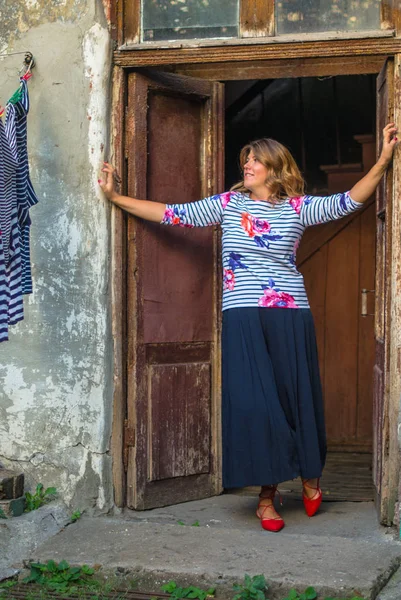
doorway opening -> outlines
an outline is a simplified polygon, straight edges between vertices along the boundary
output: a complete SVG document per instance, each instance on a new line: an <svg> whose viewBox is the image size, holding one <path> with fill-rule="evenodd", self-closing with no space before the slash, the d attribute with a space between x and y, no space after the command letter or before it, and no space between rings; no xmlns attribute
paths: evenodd
<svg viewBox="0 0 401 600"><path fill-rule="evenodd" d="M375 353L374 324L375 250L375 200L373 196L360 211L344 219L308 229L301 243L297 258L298 268L302 272L315 321L325 408L329 455L321 483L324 495L328 500L363 501L375 499L372 478L372 438L373 372ZM227 190L240 179L238 161L239 149L249 141L263 137L271 137L286 145L293 154L306 180L308 194L325 195L349 190L373 165L376 155L375 125L376 105L376 75L357 75L225 82L226 108L225 173ZM296 495L301 492L298 482L287 482L281 488Z"/></svg>

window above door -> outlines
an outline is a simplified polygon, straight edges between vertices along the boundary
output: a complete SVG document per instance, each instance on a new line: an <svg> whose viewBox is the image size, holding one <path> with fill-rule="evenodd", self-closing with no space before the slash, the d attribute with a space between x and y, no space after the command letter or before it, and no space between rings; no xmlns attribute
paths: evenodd
<svg viewBox="0 0 401 600"><path fill-rule="evenodd" d="M199 38L203 39L214 38L238 37L239 27L239 0L141 0L142 25L142 41L149 41L187 39L194 39Z"/></svg>
<svg viewBox="0 0 401 600"><path fill-rule="evenodd" d="M234 43L242 38L279 37L300 34L343 33L377 32L394 28L390 4L380 0L124 0L124 4L121 42L126 45L138 44L149 45L164 45L168 42L182 41L189 43L215 40L217 44Z"/></svg>
<svg viewBox="0 0 401 600"><path fill-rule="evenodd" d="M362 31L377 30L381 28L381 0L277 0L276 5L276 34L305 33L331 31Z"/></svg>

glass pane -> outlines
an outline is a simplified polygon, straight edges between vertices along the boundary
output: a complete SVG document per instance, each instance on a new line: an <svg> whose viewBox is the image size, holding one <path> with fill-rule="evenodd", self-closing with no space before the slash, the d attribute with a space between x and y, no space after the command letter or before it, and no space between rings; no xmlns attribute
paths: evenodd
<svg viewBox="0 0 401 600"><path fill-rule="evenodd" d="M157 40L169 40L203 38L222 38L238 36L239 0L142 0L142 25L144 41Z"/></svg>
<svg viewBox="0 0 401 600"><path fill-rule="evenodd" d="M380 0L277 0L276 5L277 34L300 33L331 31L347 31L380 29Z"/></svg>

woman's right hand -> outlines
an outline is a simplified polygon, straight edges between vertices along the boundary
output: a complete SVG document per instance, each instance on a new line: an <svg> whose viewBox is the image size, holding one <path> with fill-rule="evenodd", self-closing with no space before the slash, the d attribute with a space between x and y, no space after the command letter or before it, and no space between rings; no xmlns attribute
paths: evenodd
<svg viewBox="0 0 401 600"><path fill-rule="evenodd" d="M115 184L120 185L122 180L118 175L116 169L110 164L105 162L101 172L105 174L105 179L97 179L100 187L107 199L120 208L139 218L161 223L165 213L166 205L162 203L145 200L141 200L121 195L115 188Z"/></svg>
<svg viewBox="0 0 401 600"><path fill-rule="evenodd" d="M103 192L108 200L112 200L117 194L114 186L116 170L113 166L106 162L104 162L104 166L101 173L105 173L105 180L98 179L98 182Z"/></svg>

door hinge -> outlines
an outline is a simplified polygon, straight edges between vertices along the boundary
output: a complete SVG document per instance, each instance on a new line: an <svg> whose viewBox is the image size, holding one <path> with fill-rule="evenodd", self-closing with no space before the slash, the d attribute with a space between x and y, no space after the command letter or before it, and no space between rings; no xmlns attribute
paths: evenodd
<svg viewBox="0 0 401 600"><path fill-rule="evenodd" d="M128 470L129 454L129 448L135 446L135 432L134 428L129 425L127 419L125 419L124 424L123 452L123 458L124 468L126 472Z"/></svg>

